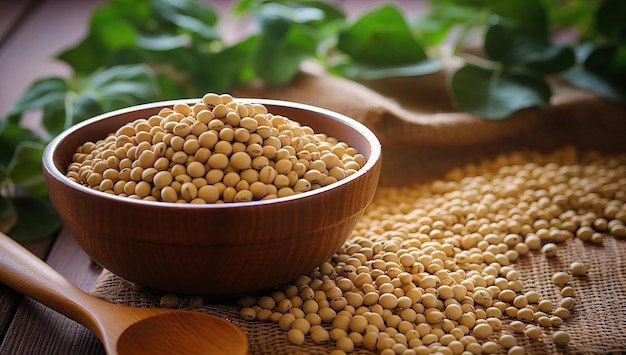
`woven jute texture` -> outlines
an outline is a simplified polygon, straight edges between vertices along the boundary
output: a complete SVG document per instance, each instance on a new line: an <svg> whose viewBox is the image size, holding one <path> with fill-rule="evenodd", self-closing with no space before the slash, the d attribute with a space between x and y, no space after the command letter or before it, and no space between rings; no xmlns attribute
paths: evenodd
<svg viewBox="0 0 626 355"><path fill-rule="evenodd" d="M608 155L618 152L626 152L626 109L610 104L591 95L561 86L554 95L552 108L525 110L504 121L487 121L465 114L449 112L450 104L443 91L442 76L435 75L413 82L403 79L364 83L357 83L328 75L315 67L304 69L294 84L286 88L246 87L233 92L234 96L280 99L307 103L336 111L356 119L372 129L383 144L383 170L380 186L408 186L441 177L452 168L493 158L502 153L527 150L546 152L571 144L581 151L595 150ZM570 279L569 285L575 287L577 303L570 317L561 328L570 334L571 340L567 347L556 347L549 336L556 328L543 328L544 336L538 340L530 340L523 335L516 335L519 345L524 346L527 354L626 354L626 241L607 236L602 245L590 245L573 238L560 246L558 257L547 258L538 252L531 252L517 260L514 266L519 272L526 291L534 290L557 305L561 297L559 293L561 287L554 285L551 278L555 272L567 270L571 261L580 261L589 266L588 276ZM187 299L181 296L179 307L223 317L237 324L248 336L251 354L328 354L334 345L332 341L325 345L317 345L308 337L304 345L292 345L276 323L243 320L235 303L208 303L198 307L190 307ZM139 307L159 307L160 295L134 289L132 284L105 270L91 292L96 296L111 302ZM368 354L363 348L356 348L354 354ZM505 328L512 321L504 317ZM489 340L497 341L496 332Z"/></svg>

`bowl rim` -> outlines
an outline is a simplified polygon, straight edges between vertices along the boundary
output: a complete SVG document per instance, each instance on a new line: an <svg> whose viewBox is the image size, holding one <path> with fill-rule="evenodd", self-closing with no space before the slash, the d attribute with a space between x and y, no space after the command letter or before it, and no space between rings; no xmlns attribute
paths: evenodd
<svg viewBox="0 0 626 355"><path fill-rule="evenodd" d="M176 103L197 103L201 98L180 99L159 101L131 106L107 112L82 121L66 129L60 133L47 144L44 150L42 160L42 168L52 178L72 189L76 189L80 192L96 197L126 203L156 207L161 206L170 208L191 209L220 209L250 207L278 204L302 199L344 186L363 176L378 164L382 156L382 147L380 141L370 129L360 122L343 114L327 109L303 103L282 100L270 99L242 98L232 97L235 101L245 103L253 103L265 105L281 106L315 112L350 127L363 136L368 143L370 149L370 153L365 165L355 173L341 180L320 188L297 194L273 199L231 203L212 203L200 204L154 201L149 201L119 196L92 189L70 180L54 163L54 153L60 144L73 134L83 128L111 117L136 111L160 107L171 107Z"/></svg>

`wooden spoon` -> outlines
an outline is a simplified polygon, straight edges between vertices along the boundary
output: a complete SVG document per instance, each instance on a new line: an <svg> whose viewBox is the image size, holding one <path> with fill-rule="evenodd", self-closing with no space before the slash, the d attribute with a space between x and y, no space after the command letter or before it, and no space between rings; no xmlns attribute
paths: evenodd
<svg viewBox="0 0 626 355"><path fill-rule="evenodd" d="M138 354L247 354L249 349L246 335L230 321L203 313L179 310L155 308L137 308L109 303L86 293L73 284L44 262L16 242L0 232L0 281L29 297L80 323L95 333L102 342L107 353L111 355Z"/></svg>

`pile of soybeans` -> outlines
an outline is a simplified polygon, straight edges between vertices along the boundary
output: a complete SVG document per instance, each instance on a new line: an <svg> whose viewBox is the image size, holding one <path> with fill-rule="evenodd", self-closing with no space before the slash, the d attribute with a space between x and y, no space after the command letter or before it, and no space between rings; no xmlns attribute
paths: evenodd
<svg viewBox="0 0 626 355"><path fill-rule="evenodd" d="M228 94L206 93L202 99L192 105L181 102L161 109L157 114L129 122L100 140L83 144L76 148L66 174L69 179L95 190L124 197L160 202L205 204L214 203L246 202L279 198L305 192L329 185L354 173L365 164L365 157L348 144L322 132L315 132L311 127L301 124L293 118L272 114L264 105L236 100Z"/></svg>
<svg viewBox="0 0 626 355"><path fill-rule="evenodd" d="M400 354L528 354L523 344L548 343L559 351L567 352L572 339L566 330L568 318L576 316L582 305L576 301L587 291L572 286L576 280L588 278L592 266L581 260L561 260L562 269L550 271L552 287L530 287L523 282L522 271L515 267L523 258L536 257L554 260L569 243L583 243L588 249L601 245L608 236L621 243L626 236L626 154L611 156L589 153L580 158L574 148L565 148L551 154L513 153L450 171L444 178L428 183L404 187L380 187L375 198L354 230L350 238L332 258L308 274L272 291L260 295L240 297L239 301L241 318L252 323L267 322L277 324L290 344L301 344L303 353L307 353L307 346L326 346L331 354L358 353ZM554 288L556 296L541 293Z"/></svg>

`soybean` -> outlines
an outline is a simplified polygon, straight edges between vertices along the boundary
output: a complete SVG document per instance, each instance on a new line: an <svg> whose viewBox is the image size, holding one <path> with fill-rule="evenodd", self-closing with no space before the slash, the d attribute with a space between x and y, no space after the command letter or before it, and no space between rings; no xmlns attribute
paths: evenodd
<svg viewBox="0 0 626 355"><path fill-rule="evenodd" d="M570 264L570 270L573 276L583 276L587 274L587 267L584 263L580 262L574 262Z"/></svg>
<svg viewBox="0 0 626 355"><path fill-rule="evenodd" d="M556 345L563 346L567 344L570 340L570 337L568 333L564 331L557 331L553 333L552 337L553 341Z"/></svg>
<svg viewBox="0 0 626 355"><path fill-rule="evenodd" d="M90 188L119 195L159 202L215 203L228 202L245 202L277 198L307 192L343 179L366 164L362 154L347 144L323 133L315 132L309 127L287 117L271 114L263 105L236 102L229 94L206 93L202 100L191 107L180 102L169 108L164 108L156 115L128 123L97 142L86 142L77 148L66 174L68 178ZM235 174L245 182L233 183L230 175ZM218 189L195 191L205 186L211 186ZM232 189L219 189L221 183ZM196 188L184 183L193 182Z"/></svg>

